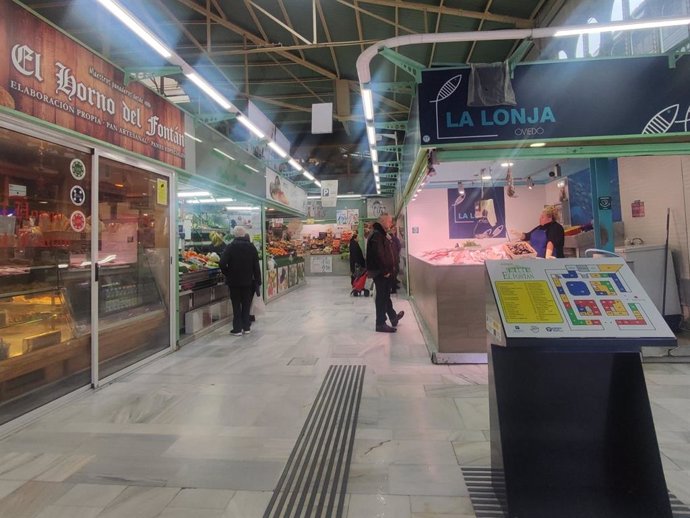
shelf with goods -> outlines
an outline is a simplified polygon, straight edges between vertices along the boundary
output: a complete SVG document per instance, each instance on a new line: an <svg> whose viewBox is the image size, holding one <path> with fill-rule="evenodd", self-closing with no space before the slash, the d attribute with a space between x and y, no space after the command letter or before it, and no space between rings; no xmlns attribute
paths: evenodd
<svg viewBox="0 0 690 518"><path fill-rule="evenodd" d="M265 221L267 226L266 239L267 243L266 250L266 271L264 280L267 300L271 300L292 290L304 284L305 278L305 258L301 240L298 237L302 222L297 218L270 218Z"/></svg>

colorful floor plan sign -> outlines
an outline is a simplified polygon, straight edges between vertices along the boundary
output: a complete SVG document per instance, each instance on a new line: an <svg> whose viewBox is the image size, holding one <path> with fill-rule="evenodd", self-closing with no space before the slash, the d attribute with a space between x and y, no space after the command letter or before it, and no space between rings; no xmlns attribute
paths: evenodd
<svg viewBox="0 0 690 518"><path fill-rule="evenodd" d="M619 258L549 260L531 259L512 261L487 261L486 266L507 338L584 338L672 338L674 335L625 262Z"/></svg>

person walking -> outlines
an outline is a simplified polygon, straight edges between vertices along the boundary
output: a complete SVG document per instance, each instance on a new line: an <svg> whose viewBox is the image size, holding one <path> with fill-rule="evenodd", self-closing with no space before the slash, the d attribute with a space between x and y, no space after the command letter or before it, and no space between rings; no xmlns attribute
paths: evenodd
<svg viewBox="0 0 690 518"><path fill-rule="evenodd" d="M392 224L392 217L384 212L373 225L372 231L367 243L366 262L369 277L373 278L376 291L375 299L376 315L376 332L394 333L399 321L404 315L404 311L396 312L393 307L391 297L392 284L394 280L395 266L395 254L392 243L386 234ZM386 322L386 316L390 321L390 326Z"/></svg>
<svg viewBox="0 0 690 518"><path fill-rule="evenodd" d="M365 269L365 260L363 252L357 238L358 238L358 234L355 230L349 242L349 256L351 276L351 283L353 283L356 275L358 273L358 269Z"/></svg>
<svg viewBox="0 0 690 518"><path fill-rule="evenodd" d="M233 309L233 325L230 333L234 336L239 336L250 333L251 326L250 311L252 300L261 283L261 275L257 250L250 240L244 227L237 225L234 229L234 240L224 249L219 265L226 279L226 283L229 288L231 301Z"/></svg>

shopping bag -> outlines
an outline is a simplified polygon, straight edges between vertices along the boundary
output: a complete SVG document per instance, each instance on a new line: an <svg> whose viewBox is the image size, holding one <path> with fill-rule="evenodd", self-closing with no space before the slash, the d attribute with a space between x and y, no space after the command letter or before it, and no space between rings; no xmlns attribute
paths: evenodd
<svg viewBox="0 0 690 518"><path fill-rule="evenodd" d="M253 315L257 316L265 314L266 310L265 304L262 297L255 297L252 302L251 311Z"/></svg>

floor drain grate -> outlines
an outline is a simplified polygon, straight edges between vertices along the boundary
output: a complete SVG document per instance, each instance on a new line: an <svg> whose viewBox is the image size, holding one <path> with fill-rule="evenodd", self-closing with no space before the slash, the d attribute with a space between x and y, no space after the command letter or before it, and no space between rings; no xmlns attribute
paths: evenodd
<svg viewBox="0 0 690 518"><path fill-rule="evenodd" d="M264 518L339 518L343 516L349 468L352 454L358 412L361 399L365 365L334 365L329 368L315 401L290 456L271 499L264 513Z"/></svg>
<svg viewBox="0 0 690 518"><path fill-rule="evenodd" d="M472 504L477 518L505 518L500 501L502 496L500 488L498 492L492 485L492 469L488 467L476 466L478 467L461 467ZM690 518L690 508L671 493L669 493L670 501L673 514L673 518Z"/></svg>

